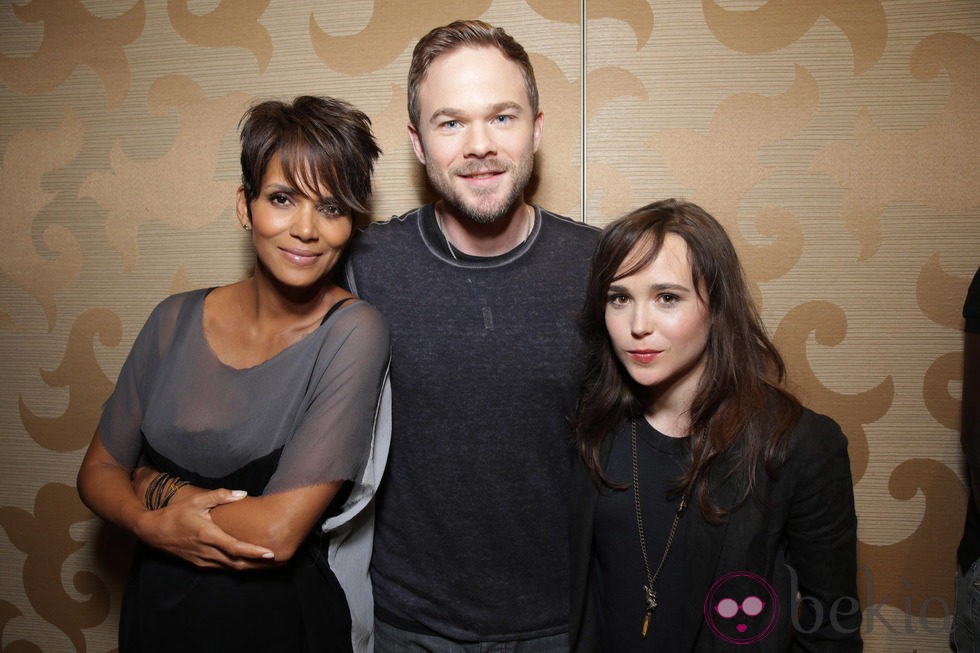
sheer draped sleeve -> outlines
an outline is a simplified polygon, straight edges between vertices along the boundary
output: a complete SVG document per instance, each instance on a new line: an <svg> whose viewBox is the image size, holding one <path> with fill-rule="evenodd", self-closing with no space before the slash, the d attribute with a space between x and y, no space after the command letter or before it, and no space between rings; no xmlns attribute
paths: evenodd
<svg viewBox="0 0 980 653"><path fill-rule="evenodd" d="M269 483L265 493L274 493L312 484L341 480L359 481L371 455L379 398L386 379L390 352L387 326L380 314L366 303L359 302L342 309L327 322L329 336L323 339L309 382L311 386L303 406L303 415L292 437L283 450L278 466Z"/></svg>
<svg viewBox="0 0 980 653"><path fill-rule="evenodd" d="M206 290L168 297L155 309L138 336L100 419L100 435L109 452L122 464L131 467L148 453L156 466L184 476L203 487L232 487L264 495L332 481L359 481L371 456L379 399L386 380L390 349L387 323L373 307L361 301L345 305L310 334L263 363L247 369L230 368L215 357L203 334L203 307Z"/></svg>
<svg viewBox="0 0 980 653"><path fill-rule="evenodd" d="M141 428L152 380L160 369L161 362L168 352L174 333L174 328L188 295L176 295L167 298L154 309L139 333L121 369L113 392L105 402L99 424L100 437L107 450L118 463L130 468L138 464L143 447Z"/></svg>

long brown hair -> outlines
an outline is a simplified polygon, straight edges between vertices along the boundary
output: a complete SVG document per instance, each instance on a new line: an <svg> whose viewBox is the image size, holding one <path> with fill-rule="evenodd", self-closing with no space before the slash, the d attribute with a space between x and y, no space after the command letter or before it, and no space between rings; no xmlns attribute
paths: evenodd
<svg viewBox="0 0 980 653"><path fill-rule="evenodd" d="M690 489L706 518L715 523L753 494L760 469L774 477L785 460L789 432L800 418L800 402L784 388L785 363L769 338L747 286L737 255L723 226L697 204L671 199L646 205L613 222L603 232L593 254L581 325L588 349L587 370L581 389L574 423L578 450L597 483L616 488L603 473L599 448L625 419L640 418L646 407L646 390L634 382L614 354L605 322L608 289L613 282L643 269L656 258L668 233L681 237L687 245L694 283L709 312L711 322L706 352L706 366L691 405L690 463L677 485ZM723 473L738 476L741 490L735 505L719 506L709 494L719 480L711 474L724 456L733 460ZM645 249L626 270L620 268L637 246Z"/></svg>

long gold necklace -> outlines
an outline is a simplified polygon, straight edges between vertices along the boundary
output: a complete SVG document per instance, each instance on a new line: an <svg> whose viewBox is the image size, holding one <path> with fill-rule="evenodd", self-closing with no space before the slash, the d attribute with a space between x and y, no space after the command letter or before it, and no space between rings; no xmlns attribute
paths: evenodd
<svg viewBox="0 0 980 653"><path fill-rule="evenodd" d="M672 545L681 516L687 505L689 489L685 489L677 508L674 517L660 562L655 572L651 574L646 544L646 540L640 501L636 418L631 418L631 438L633 490L638 532L642 556L647 582L643 587L645 603L645 610L641 633L642 638L646 639L653 612L658 606L656 591L656 584L663 569Z"/></svg>

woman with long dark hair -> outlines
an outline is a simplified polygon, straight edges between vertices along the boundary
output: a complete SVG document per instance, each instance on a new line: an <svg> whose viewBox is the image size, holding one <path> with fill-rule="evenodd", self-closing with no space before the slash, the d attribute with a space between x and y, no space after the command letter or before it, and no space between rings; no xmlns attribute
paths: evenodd
<svg viewBox="0 0 980 653"><path fill-rule="evenodd" d="M835 422L805 408L784 386L785 365L765 330L746 285L737 255L723 227L698 205L668 199L640 208L606 227L594 253L582 322L589 350L587 375L582 385L575 422L579 463L575 478L572 529L573 586L571 635L575 651L710 651L751 644L764 651L812 650L829 651L861 650L860 613L856 591L856 521L846 439Z"/></svg>

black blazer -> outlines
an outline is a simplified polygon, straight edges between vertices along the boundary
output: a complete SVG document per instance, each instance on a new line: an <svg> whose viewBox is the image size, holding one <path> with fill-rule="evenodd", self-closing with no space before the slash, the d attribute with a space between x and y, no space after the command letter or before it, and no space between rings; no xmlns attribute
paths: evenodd
<svg viewBox="0 0 980 653"><path fill-rule="evenodd" d="M805 409L791 436L787 461L774 480L762 472L755 487L767 503L750 498L719 525L708 524L694 500L685 519L685 561L689 576L681 627L686 651L862 651L861 614L856 586L856 519L846 438L833 420ZM581 459L577 458L573 475L571 534L572 587L570 633L573 652L601 651L598 607L596 603L592 540L594 517L599 493ZM726 620L715 617L707 624L704 606L724 597L725 588L748 582L769 595L780 612L765 613L757 631L738 634ZM731 478L711 494L718 505L732 505L739 495L740 482ZM613 438L603 443L602 462L607 461ZM725 470L721 464L714 477L720 478Z"/></svg>

